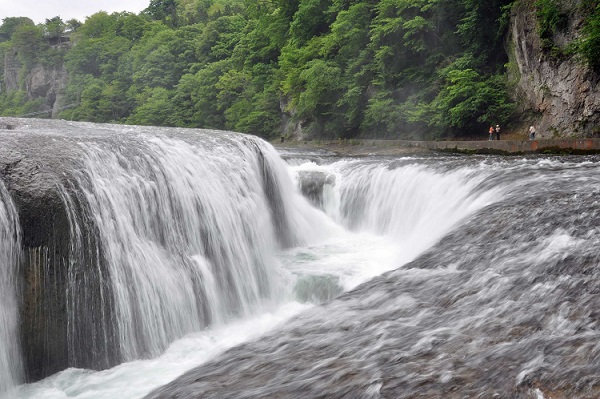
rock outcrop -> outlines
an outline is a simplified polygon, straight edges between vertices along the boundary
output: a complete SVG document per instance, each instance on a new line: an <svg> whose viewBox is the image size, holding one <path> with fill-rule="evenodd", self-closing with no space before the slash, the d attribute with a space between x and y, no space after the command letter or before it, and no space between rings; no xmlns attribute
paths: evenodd
<svg viewBox="0 0 600 399"><path fill-rule="evenodd" d="M4 90L9 93L19 90L24 90L27 94L28 100L44 99L44 110L47 110L52 118L56 118L61 109L64 105L63 91L67 85L68 74L64 64L56 65L51 67L40 64L34 65L31 69L25 76L21 76L22 72L22 65L17 53L13 50L9 50L5 52L4 63ZM70 47L69 41L60 45Z"/></svg>
<svg viewBox="0 0 600 399"><path fill-rule="evenodd" d="M63 64L59 67L47 68L42 65L36 65L27 77L26 82L26 90L29 98L33 99L38 98L45 98L47 107L51 110L51 114L53 118L57 117L62 105L62 90L67 86L67 71Z"/></svg>
<svg viewBox="0 0 600 399"><path fill-rule="evenodd" d="M15 202L23 234L22 241L24 254L21 269L21 278L24 283L21 310L21 340L27 381L37 380L68 367L67 319L65 311L67 301L66 284L71 249L69 219L62 199L57 189L61 182L60 166L71 162L69 153L76 146L66 145L63 139L48 136L30 135L24 123L28 121L3 117L2 122L14 128L0 131L0 177L5 183Z"/></svg>
<svg viewBox="0 0 600 399"><path fill-rule="evenodd" d="M73 125L57 120L0 118L0 126L8 127L0 130L0 177L9 191L17 209L22 233L23 258L20 270L22 293L20 310L22 350L26 381L35 381L69 367L103 369L118 363L113 331L99 330L97 320L99 304L103 294L94 271L87 273L86 282L73 284L73 275L82 275L89 264L97 264L96 243L95 231L79 218L83 217L82 205L71 190L69 171L74 169L82 155L81 147L77 144L81 136L70 137L61 133L76 130L84 130L84 125ZM112 315L110 302L103 309ZM89 312L79 311L83 303ZM93 337L103 336L102 342Z"/></svg>
<svg viewBox="0 0 600 399"><path fill-rule="evenodd" d="M19 89L19 72L21 68L21 64L17 56L16 52L8 50L10 51L6 51L4 58L4 90L7 92L11 92L15 91Z"/></svg>
<svg viewBox="0 0 600 399"><path fill-rule="evenodd" d="M520 1L513 7L509 37L509 55L515 68L511 68L511 80L516 82L514 97L519 101L523 111L532 115L526 123L537 125L539 138L580 137L600 137L600 89L598 85L600 76L592 71L579 57L562 55L559 57L548 54L542 50L542 41L539 36L534 0ZM575 41L581 34L584 19L579 10L581 1L571 0L568 26L565 30L555 34L554 42L560 49Z"/></svg>

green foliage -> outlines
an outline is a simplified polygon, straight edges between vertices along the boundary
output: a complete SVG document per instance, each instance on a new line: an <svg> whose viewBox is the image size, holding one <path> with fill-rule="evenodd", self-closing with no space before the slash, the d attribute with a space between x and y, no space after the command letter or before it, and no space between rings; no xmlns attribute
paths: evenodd
<svg viewBox="0 0 600 399"><path fill-rule="evenodd" d="M567 27L568 19L568 14L562 10L561 4L560 0L536 0L536 13L538 20L540 37L545 38L551 38L556 31L563 30Z"/></svg>
<svg viewBox="0 0 600 399"><path fill-rule="evenodd" d="M24 90L19 90L0 96L0 109L3 109L2 115L7 116L20 116L39 111L44 104L43 98L31 101L27 98L27 94Z"/></svg>
<svg viewBox="0 0 600 399"><path fill-rule="evenodd" d="M103 11L101 11L88 17L83 25L79 27L78 32L80 36L87 38L101 38L107 36L111 36L114 32L114 27L116 20L115 14L111 15Z"/></svg>
<svg viewBox="0 0 600 399"><path fill-rule="evenodd" d="M470 69L450 69L445 73L446 84L427 110L431 112L428 119L430 124L440 136L464 131L474 126L485 126L507 120L513 111L513 105L510 104L504 81L497 76L485 77Z"/></svg>
<svg viewBox="0 0 600 399"><path fill-rule="evenodd" d="M292 119L318 137L350 138L355 137L437 137L456 134L479 134L482 125L495 121L502 122L510 117L512 106L507 95L504 66L508 61L503 46L511 0L153 0L141 14L100 12L91 16L82 24L75 20L64 22L56 17L37 27L28 19L5 18L0 28L0 54L15 49L24 71L36 64L59 66L64 62L69 74L65 101L79 105L62 112L61 117L77 120L229 129L256 134L268 138L279 136L283 120ZM20 112L31 101L19 91L13 94L0 94L0 114ZM591 64L597 58L596 16L590 18L586 30L589 40L579 48ZM551 0L536 0L541 20L548 21L550 29L560 29L560 21L554 22ZM73 45L67 53L61 46L49 46L53 38L62 38L65 33L70 35Z"/></svg>
<svg viewBox="0 0 600 399"><path fill-rule="evenodd" d="M12 44L20 60L24 66L26 72L31 70L37 60L37 56L45 51L49 47L43 36L43 31L41 27L27 24L22 24L17 27L14 32L12 38Z"/></svg>
<svg viewBox="0 0 600 399"><path fill-rule="evenodd" d="M59 38L65 33L66 25L59 16L57 16L50 19L46 19L44 26L44 33L47 38Z"/></svg>
<svg viewBox="0 0 600 399"><path fill-rule="evenodd" d="M82 24L79 20L75 19L71 19L65 22L65 28L66 32L76 32L82 25Z"/></svg>
<svg viewBox="0 0 600 399"><path fill-rule="evenodd" d="M380 138L386 138L393 135L398 126L406 122L406 118L403 118L403 113L400 104L392 98L386 93L378 93L377 95L370 98L367 105L365 116L362 126L363 130L370 132L373 137Z"/></svg>
<svg viewBox="0 0 600 399"><path fill-rule="evenodd" d="M0 42L9 41L19 26L24 25L35 26L34 22L29 18L25 17L9 17L2 19L2 25L0 25Z"/></svg>
<svg viewBox="0 0 600 399"><path fill-rule="evenodd" d="M138 103L139 104L127 120L128 123L141 125L174 126L180 125L175 117L175 110L171 98L172 94L166 89L161 87L157 87L149 90L143 93Z"/></svg>
<svg viewBox="0 0 600 399"><path fill-rule="evenodd" d="M243 30L246 23L244 17L238 15L236 16L222 16L213 21L209 22L203 30L197 50L197 55L199 59L211 62L227 59L231 57L234 49L237 44L241 39Z"/></svg>
<svg viewBox="0 0 600 399"><path fill-rule="evenodd" d="M149 5L144 11L144 13L154 20L163 22L167 25L173 27L177 26L178 17L177 12L177 0L151 0Z"/></svg>
<svg viewBox="0 0 600 399"><path fill-rule="evenodd" d="M305 43L315 36L318 36L328 31L330 23L332 22L328 11L330 4L328 0L305 0L300 2L298 9L294 15L293 19L290 25L290 33L292 40L301 45Z"/></svg>
<svg viewBox="0 0 600 399"><path fill-rule="evenodd" d="M535 2L537 19L538 19L538 33L542 41L542 46L544 50L549 51L555 47L553 39L556 32L566 29L568 22L568 14L564 11L560 0L536 0Z"/></svg>
<svg viewBox="0 0 600 399"><path fill-rule="evenodd" d="M116 19L114 27L114 33L118 36L123 37L133 42L141 39L147 31L152 30L152 24L146 19L140 16L130 13L123 13Z"/></svg>
<svg viewBox="0 0 600 399"><path fill-rule="evenodd" d="M584 29L583 28L584 35L579 44L578 49L590 66L598 72L600 72L600 4L597 4L591 11L586 21Z"/></svg>

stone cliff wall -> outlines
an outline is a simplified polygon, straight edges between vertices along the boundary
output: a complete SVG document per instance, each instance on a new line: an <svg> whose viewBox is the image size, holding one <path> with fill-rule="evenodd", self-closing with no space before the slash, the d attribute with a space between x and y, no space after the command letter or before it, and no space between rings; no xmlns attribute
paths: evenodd
<svg viewBox="0 0 600 399"><path fill-rule="evenodd" d="M11 92L15 91L19 89L19 72L21 68L21 64L14 51L8 50L10 51L6 51L4 59L4 89L7 92Z"/></svg>
<svg viewBox="0 0 600 399"><path fill-rule="evenodd" d="M47 68L41 65L36 65L29 74L26 79L26 89L29 98L33 99L38 98L45 98L46 104L51 111L53 118L57 116L61 106L64 106L62 92L67 84L67 73L66 68L62 65L58 67L51 68Z"/></svg>
<svg viewBox="0 0 600 399"><path fill-rule="evenodd" d="M509 55L516 68L512 68L510 79L516 82L515 96L524 112L532 115L525 123L537 125L539 138L580 137L600 137L600 89L598 85L600 77L589 68L576 56L568 56L554 57L542 51L542 43L538 33L536 13L533 0L522 0L515 5L512 11L509 39ZM553 39L558 47L564 47L578 38L581 33L583 18L579 11L580 0L571 0L566 7L570 10L568 27L562 32L558 32Z"/></svg>
<svg viewBox="0 0 600 399"><path fill-rule="evenodd" d="M52 67L48 67L40 64L36 65L23 77L21 76L23 67L17 55L14 51L10 50L6 52L4 59L4 90L9 93L19 90L24 90L27 94L28 100L33 100L41 98L45 99L45 104L44 109L48 110L53 118L57 117L61 107L65 105L64 102L63 90L66 88L68 76L65 66L63 64Z"/></svg>

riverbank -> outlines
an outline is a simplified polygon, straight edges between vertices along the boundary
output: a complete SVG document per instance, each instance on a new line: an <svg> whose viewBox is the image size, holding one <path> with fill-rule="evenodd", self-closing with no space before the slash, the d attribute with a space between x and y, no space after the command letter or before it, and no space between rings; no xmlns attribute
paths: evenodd
<svg viewBox="0 0 600 399"><path fill-rule="evenodd" d="M315 149L329 151L341 156L395 155L409 155L436 152L475 154L520 155L529 154L587 154L600 153L600 139L564 139L542 140L508 140L490 141L486 140L474 141L422 141L400 140L367 140L354 139L350 140L327 140L276 142L272 144L278 148Z"/></svg>

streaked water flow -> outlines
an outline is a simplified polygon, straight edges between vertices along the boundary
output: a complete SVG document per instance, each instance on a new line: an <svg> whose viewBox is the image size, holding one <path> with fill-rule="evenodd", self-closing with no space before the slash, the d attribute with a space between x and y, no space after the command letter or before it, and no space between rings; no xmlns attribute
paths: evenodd
<svg viewBox="0 0 600 399"><path fill-rule="evenodd" d="M116 146L112 143L82 143L86 154L81 167L74 175L74 189L78 191L98 232L100 247L107 266L115 312L116 338L122 361L157 356L174 340L192 332L262 311L283 302L287 281L274 254L278 248L301 242L310 234L310 224L305 222L306 230L299 226L307 215L298 213L294 208L301 198L293 191L280 189L282 183L270 164L278 160L265 160L269 155L269 149L234 141L223 147L205 148L174 139L148 137L133 147Z"/></svg>
<svg viewBox="0 0 600 399"><path fill-rule="evenodd" d="M183 371L181 355L200 363L219 353L202 345L183 354L171 349L184 345L178 342L195 342L195 332L208 328L203 334L224 349L240 341L223 340L213 334L241 327L235 319L248 320L238 336L251 339L269 311L271 329L304 308L299 302L319 303L330 299L381 273L398 267L411 260L438 240L464 218L492 202L496 189L475 191L484 175L473 176L479 169L464 168L442 173L421 164L394 168L385 162L342 161L316 168L316 172L334 176L321 188L325 206L315 207L299 194L307 181L302 172L315 169L313 164L287 167L271 148L260 143L227 143L228 159L213 147L210 152L181 140L154 137L127 148L115 147L113 142L82 143L86 154L72 181L73 189L85 204L99 236L98 245L105 258L111 281L119 345L126 363L104 372L92 373L68 371L22 389L19 394L23 397L111 397L118 388L111 384L135 380L140 367L153 376L167 369ZM129 390L134 398L178 374L169 372L150 381L144 378L144 387ZM438 191L429 192L435 185L446 197L438 199ZM93 382L109 380L104 388ZM166 355L156 358L174 341ZM145 357L154 358L143 362L133 360Z"/></svg>
<svg viewBox="0 0 600 399"><path fill-rule="evenodd" d="M526 395L543 395L542 379L533 377L538 371L551 369L548 358L530 348L548 343L540 332L551 328L556 338L583 333L594 337L593 323L570 325L568 320L578 320L574 309L550 294L558 289L573 298L570 284L586 284L559 269L564 262L594 270L600 180L596 161L468 157L336 159L306 153L285 164L270 145L249 137L224 134L217 139L193 140L186 137L143 135L80 140L83 155L59 188L68 213L71 242L71 282L68 288L69 338L74 366L86 342L85 331L94 331L94 348L85 358L107 357L103 372L71 367L39 382L20 386L10 395L21 398L139 398L201 363L205 365L149 396L158 398L169 397L175 388L185 397L296 397L300 391L307 397L413 397L423 390L433 396L456 385L473 397L506 389L516 392L527 381L538 381L521 390ZM486 386L473 369L502 368L509 358L521 363L507 371L510 381L493 374ZM577 311L586 315L595 302L588 297ZM556 358L568 345L557 338L553 342ZM585 343L586 350L597 356L598 348ZM81 283L82 267L88 270L89 279ZM549 314L543 322L532 320L542 313ZM518 310L530 305L534 316ZM510 325L511 333L501 333L501 325ZM557 302L552 310L542 299ZM84 312L94 308L93 321ZM523 337L516 345L510 337ZM112 344L117 353L108 354Z"/></svg>
<svg viewBox="0 0 600 399"><path fill-rule="evenodd" d="M600 305L600 263L598 254L600 217L600 166L596 158L529 158L473 158L422 160L416 169L403 162L416 173L440 173L445 180L468 175L468 181L457 179L459 187L476 179L467 196L440 187L427 186L432 192L445 193L436 210L444 216L445 205L460 212L488 196L488 205L458 222L458 226L405 266L368 281L322 306L311 308L276 331L214 359L151 394L146 398L260 398L275 397L292 398L300 393L305 397L415 398L494 397L533 398L600 397L600 320L597 309ZM357 212L339 213L347 225L368 230L384 225L392 236L400 237L407 230L394 228L395 219L373 225L369 223L378 210L369 207L369 200L360 197L350 205L366 211L357 219ZM445 221L423 215L431 228L445 225ZM415 195L424 204L412 205L432 210L430 200ZM379 208L391 212L385 200L379 199ZM389 169L395 162L375 162Z"/></svg>
<svg viewBox="0 0 600 399"><path fill-rule="evenodd" d="M21 358L19 353L17 291L17 271L20 252L20 231L17 214L11 198L2 182L0 180L0 395L21 380Z"/></svg>

